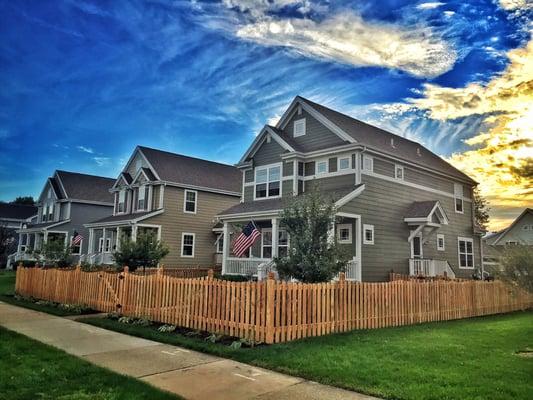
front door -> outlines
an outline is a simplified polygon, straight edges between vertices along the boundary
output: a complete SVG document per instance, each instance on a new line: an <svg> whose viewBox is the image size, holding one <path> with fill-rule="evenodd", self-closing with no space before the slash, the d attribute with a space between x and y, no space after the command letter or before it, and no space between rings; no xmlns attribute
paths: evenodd
<svg viewBox="0 0 533 400"><path fill-rule="evenodd" d="M411 244L411 258L415 258L419 259L423 257L422 244L422 240L420 235L417 235L412 239Z"/></svg>

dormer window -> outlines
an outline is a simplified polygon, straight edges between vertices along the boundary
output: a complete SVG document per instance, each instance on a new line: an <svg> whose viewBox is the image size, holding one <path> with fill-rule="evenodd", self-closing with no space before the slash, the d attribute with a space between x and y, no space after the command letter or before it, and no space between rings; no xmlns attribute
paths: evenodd
<svg viewBox="0 0 533 400"><path fill-rule="evenodd" d="M49 215L48 217L48 221L53 221L54 217L54 205L53 203L49 205L48 210Z"/></svg>
<svg viewBox="0 0 533 400"><path fill-rule="evenodd" d="M47 221L48 213L48 205L46 204L44 204L42 212L42 218L41 216L42 222L46 222Z"/></svg>
<svg viewBox="0 0 533 400"><path fill-rule="evenodd" d="M146 209L148 194L148 186L143 185L139 187L138 192L137 206L137 210L144 210Z"/></svg>
<svg viewBox="0 0 533 400"><path fill-rule="evenodd" d="M274 166L264 167L257 167L255 171L255 199L276 197L280 197L280 184L281 168L279 164Z"/></svg>
<svg viewBox="0 0 533 400"><path fill-rule="evenodd" d="M293 134L294 137L297 137L302 136L306 134L306 121L304 117L303 119L301 119L294 121Z"/></svg>
<svg viewBox="0 0 533 400"><path fill-rule="evenodd" d="M118 203L117 212L120 213L124 213L125 211L125 204L126 192L123 188L123 190L120 190L118 197Z"/></svg>

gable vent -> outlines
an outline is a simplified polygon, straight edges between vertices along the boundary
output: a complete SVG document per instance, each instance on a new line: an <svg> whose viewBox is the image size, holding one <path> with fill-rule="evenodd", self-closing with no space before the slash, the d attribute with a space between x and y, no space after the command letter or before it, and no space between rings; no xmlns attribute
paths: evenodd
<svg viewBox="0 0 533 400"><path fill-rule="evenodd" d="M391 137L390 142L391 147L395 148L394 138L392 138Z"/></svg>
<svg viewBox="0 0 533 400"><path fill-rule="evenodd" d="M417 155L420 156L421 156L421 153L420 148L417 148Z"/></svg>

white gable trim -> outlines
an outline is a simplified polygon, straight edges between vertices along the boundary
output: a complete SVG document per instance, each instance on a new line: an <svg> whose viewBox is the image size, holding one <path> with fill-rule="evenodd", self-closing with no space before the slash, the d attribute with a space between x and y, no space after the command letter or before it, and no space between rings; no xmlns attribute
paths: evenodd
<svg viewBox="0 0 533 400"><path fill-rule="evenodd" d="M354 190L335 202L335 206L338 207L342 207L353 199L360 195L364 190L365 189L365 185L364 184Z"/></svg>
<svg viewBox="0 0 533 400"><path fill-rule="evenodd" d="M135 184L137 180L141 174L145 176L146 181L151 182L150 178L147 175L143 169L141 168L136 174L134 178L132 180L132 184Z"/></svg>
<svg viewBox="0 0 533 400"><path fill-rule="evenodd" d="M432 217L437 209L442 217L437 216L439 220L440 224L444 225L448 225L449 221L447 216L439 201L438 200L426 217L404 218L404 222L408 223L408 225L417 225L420 223L425 223L429 225L433 225Z"/></svg>
<svg viewBox="0 0 533 400"><path fill-rule="evenodd" d="M62 189L65 196L65 198L67 198L69 197L67 191L66 191L64 186L57 171L55 173L55 177L57 181L58 181L61 188Z"/></svg>
<svg viewBox="0 0 533 400"><path fill-rule="evenodd" d="M519 221L528 213L533 213L533 209L527 208L509 225L499 236L492 244L492 245L496 245L518 222Z"/></svg>
<svg viewBox="0 0 533 400"><path fill-rule="evenodd" d="M280 119L275 128L284 129L287 124L292 116L295 106L300 106L307 112L330 130L340 138L350 143L356 143L357 141L352 137L345 132L322 114L304 101L297 97L293 101L289 107Z"/></svg>
<svg viewBox="0 0 533 400"><path fill-rule="evenodd" d="M119 184L120 180L124 180L122 181L128 186L130 185L129 181L128 183L124 175L124 172L121 172L119 176L116 180L114 184L111 188L112 189L116 189L118 184Z"/></svg>
<svg viewBox="0 0 533 400"><path fill-rule="evenodd" d="M263 144L267 134L268 134L280 145L287 150L291 152L295 151L291 146L269 127L265 125L259 134L252 143L240 160L239 163L240 164L244 163L247 158L254 155L258 150L262 144Z"/></svg>
<svg viewBox="0 0 533 400"><path fill-rule="evenodd" d="M134 159L136 154L139 153L142 157L143 159L149 167L154 175L157 179L157 180L161 180L157 172L148 160L146 156L144 155L139 146L137 146L123 169L122 172L127 171L127 170Z"/></svg>
<svg viewBox="0 0 533 400"><path fill-rule="evenodd" d="M47 188L49 186L52 191L55 200L58 200L58 196L51 182L51 178L47 178L47 180L38 198L38 202L36 203L40 203L43 196L44 195Z"/></svg>

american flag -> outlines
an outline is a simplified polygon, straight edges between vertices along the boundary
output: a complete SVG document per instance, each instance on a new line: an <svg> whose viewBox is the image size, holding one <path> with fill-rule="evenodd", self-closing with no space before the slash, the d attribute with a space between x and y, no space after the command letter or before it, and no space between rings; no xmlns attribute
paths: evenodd
<svg viewBox="0 0 533 400"><path fill-rule="evenodd" d="M233 245L233 252L237 257L241 257L253 244L255 241L261 234L253 222L249 222L243 229L242 232L234 242Z"/></svg>
<svg viewBox="0 0 533 400"><path fill-rule="evenodd" d="M72 245L75 246L81 243L83 236L75 231L74 232L72 240Z"/></svg>

